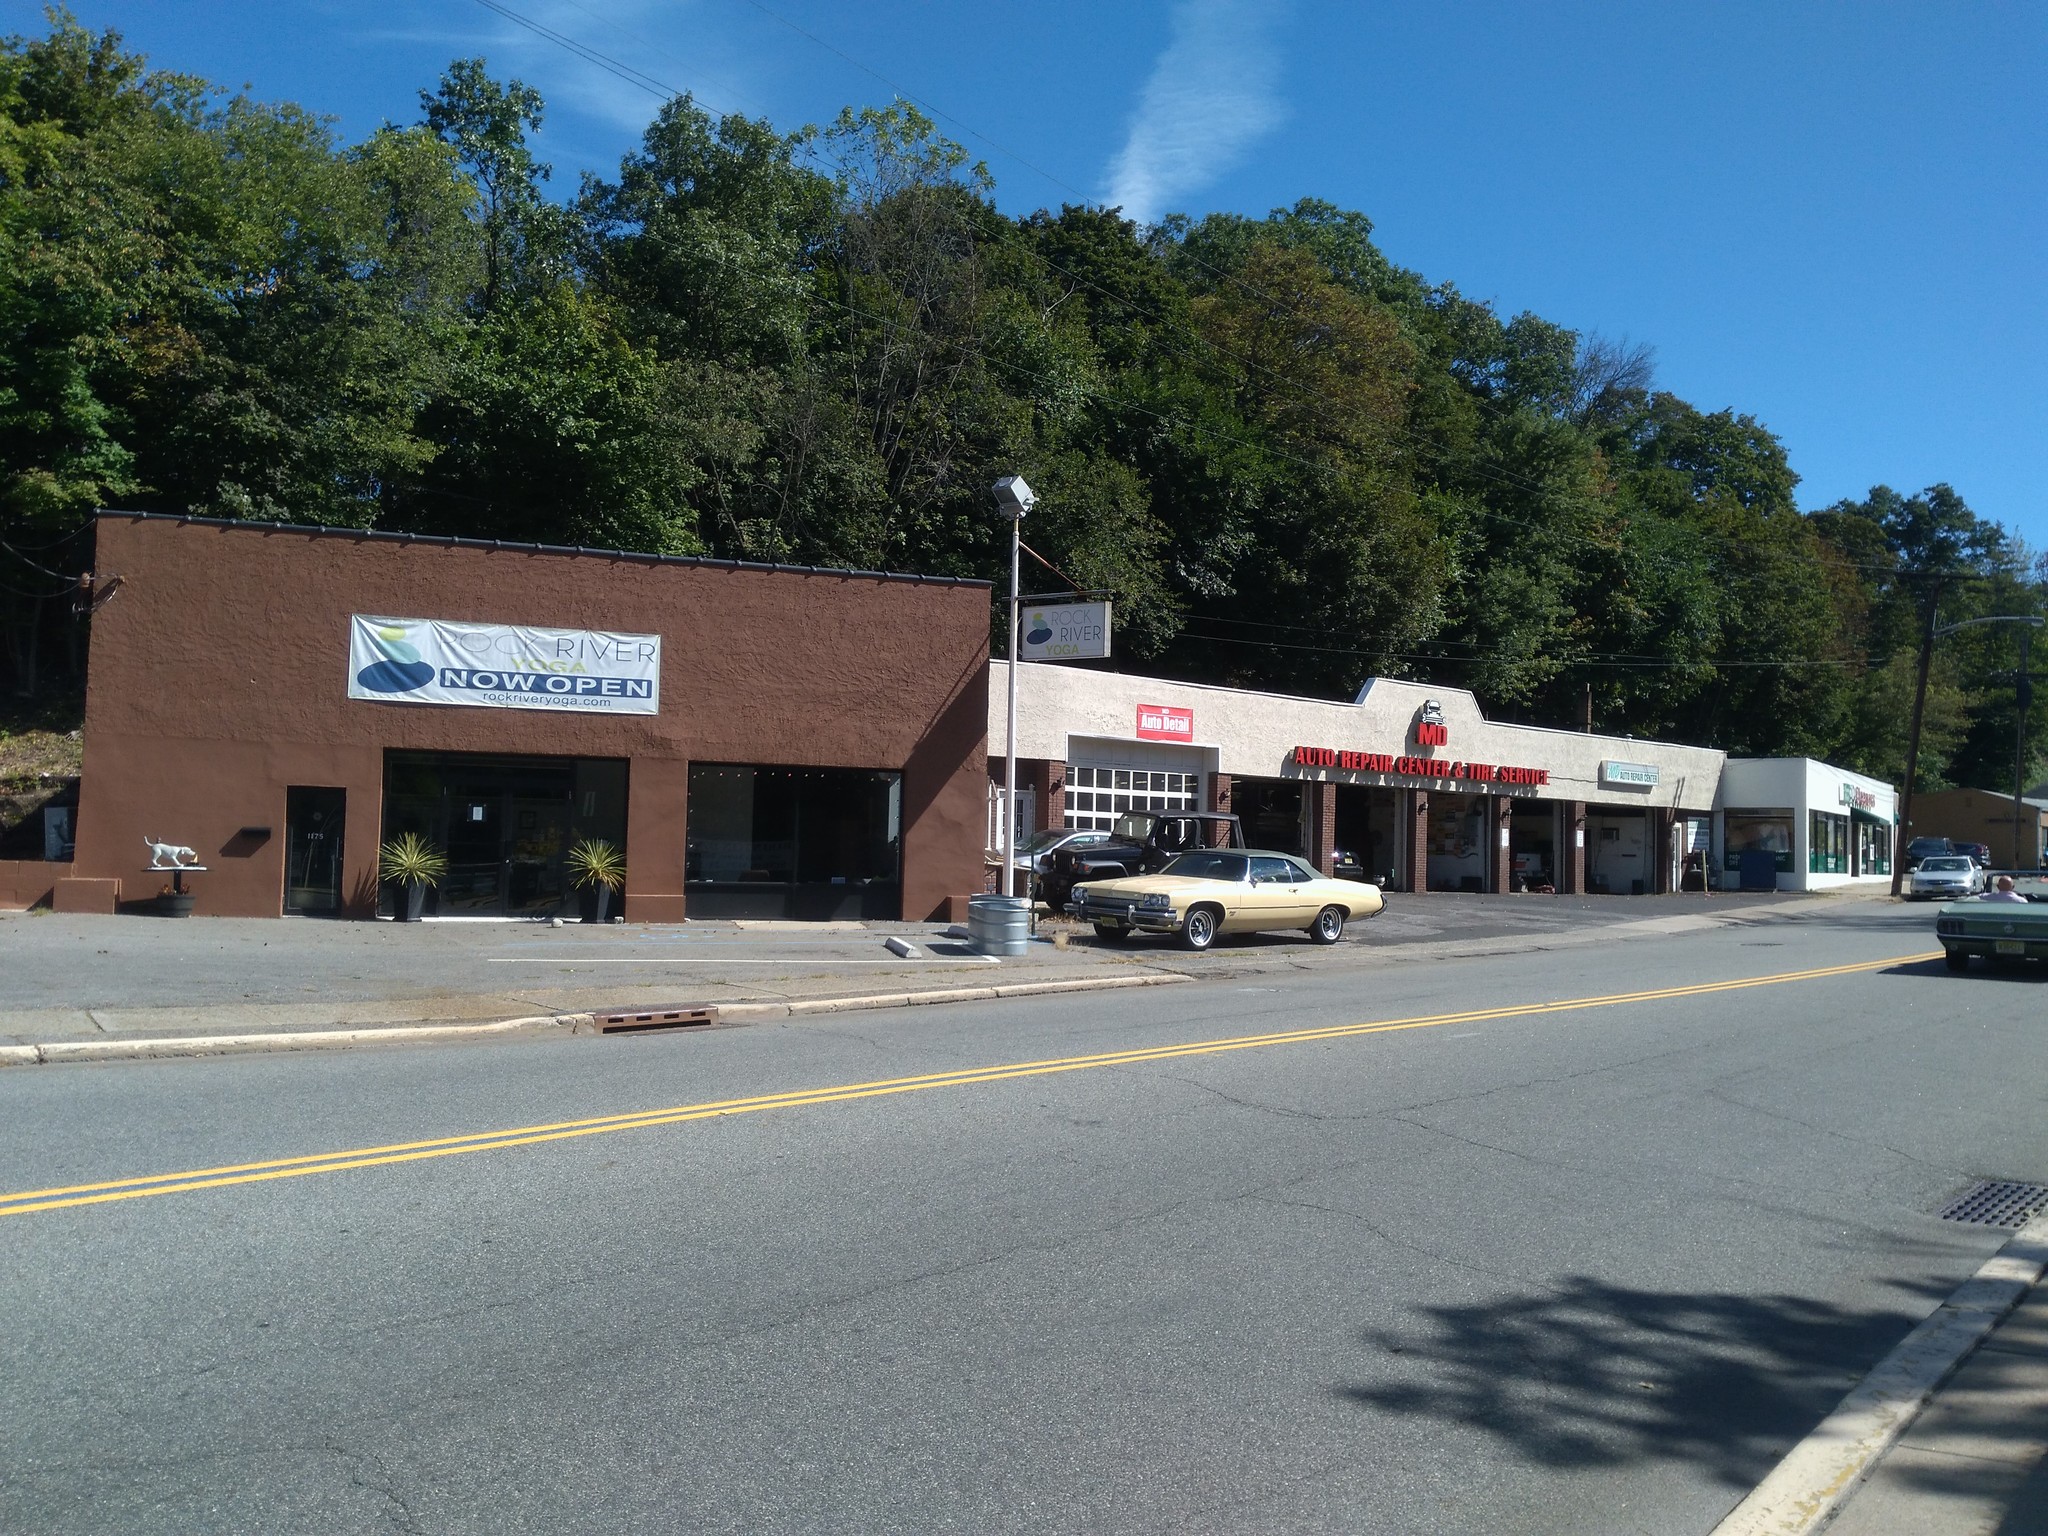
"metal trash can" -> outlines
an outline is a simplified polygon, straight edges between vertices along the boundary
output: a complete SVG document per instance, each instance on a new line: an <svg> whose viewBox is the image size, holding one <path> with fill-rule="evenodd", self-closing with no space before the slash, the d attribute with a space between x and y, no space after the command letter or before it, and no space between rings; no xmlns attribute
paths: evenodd
<svg viewBox="0 0 2048 1536"><path fill-rule="evenodd" d="M1029 952L1031 904L1028 899L994 895L972 895L968 901L969 945L980 954L998 956L1023 956Z"/></svg>

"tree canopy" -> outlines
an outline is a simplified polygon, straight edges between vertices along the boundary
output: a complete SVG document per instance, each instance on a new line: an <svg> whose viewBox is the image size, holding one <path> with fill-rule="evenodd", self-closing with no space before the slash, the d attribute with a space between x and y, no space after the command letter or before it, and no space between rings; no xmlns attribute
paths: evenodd
<svg viewBox="0 0 2048 1536"><path fill-rule="evenodd" d="M1751 414L1701 408L1657 387L1650 349L1496 309L1387 260L1365 215L1310 198L1260 219L1225 213L1142 228L1101 207L1000 213L989 174L904 102L792 133L677 98L662 105L616 175L557 190L531 142L546 110L539 93L468 58L421 94L420 118L347 145L325 119L160 70L59 12L45 35L0 42L0 620L14 690L70 686L61 645L91 513L107 506L847 567L998 578L1008 542L989 484L1017 471L1042 492L1025 537L1066 583L1114 595L1119 666L1200 681L1345 697L1375 673L1467 685L1503 718L1709 743L1742 754L1806 753L1898 780L1915 651L1926 618L2038 610L2045 574L2028 551L1942 484L1801 513L1785 446ZM2017 707L2015 632L1986 627L1945 640L1935 663L1920 782L2010 782Z"/></svg>

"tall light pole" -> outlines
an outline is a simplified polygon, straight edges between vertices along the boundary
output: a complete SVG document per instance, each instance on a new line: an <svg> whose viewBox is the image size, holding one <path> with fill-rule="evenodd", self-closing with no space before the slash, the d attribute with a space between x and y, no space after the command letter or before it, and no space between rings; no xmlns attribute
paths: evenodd
<svg viewBox="0 0 2048 1536"><path fill-rule="evenodd" d="M2031 690L2028 662L2032 632L2048 624L2048 619L2032 615L1998 615L1939 625L1933 622L1935 615L1930 606L1929 621L1922 648L1913 710L1905 790L1900 809L1900 825L1895 842L1893 895L1901 894L1904 869L1903 851L1910 822L1919 739L1929 665L1934 640L1967 628L1998 624L2017 624L2025 626L2018 683L2018 715L2013 810L2013 867L2018 870L2024 767L2025 721Z"/></svg>
<svg viewBox="0 0 2048 1536"><path fill-rule="evenodd" d="M1036 503L1036 495L1020 475L1006 475L992 487L999 507L1009 519L1011 528L1007 663L1008 696L1007 701L1005 796L1002 854L1002 894L1012 897L1015 883L1017 722L1021 521Z"/></svg>

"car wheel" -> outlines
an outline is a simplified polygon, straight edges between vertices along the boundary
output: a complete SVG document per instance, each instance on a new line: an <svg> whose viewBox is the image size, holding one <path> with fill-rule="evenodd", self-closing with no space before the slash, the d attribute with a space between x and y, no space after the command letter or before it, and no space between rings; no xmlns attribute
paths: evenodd
<svg viewBox="0 0 2048 1536"><path fill-rule="evenodd" d="M1947 969L1952 972L1962 972L1968 970L1969 958L1967 953L1957 950L1946 950L1944 957Z"/></svg>
<svg viewBox="0 0 2048 1536"><path fill-rule="evenodd" d="M1123 943L1129 936L1129 930L1118 924L1106 922L1097 922L1092 925L1097 941L1114 944Z"/></svg>
<svg viewBox="0 0 2048 1536"><path fill-rule="evenodd" d="M1065 913L1070 895L1071 887L1047 885L1041 889L1041 897L1052 914L1059 915Z"/></svg>
<svg viewBox="0 0 2048 1536"><path fill-rule="evenodd" d="M1191 951L1202 952L1212 947L1217 936L1217 915L1215 909L1207 907L1196 907L1187 914L1179 936L1182 947Z"/></svg>
<svg viewBox="0 0 2048 1536"><path fill-rule="evenodd" d="M1329 905L1320 910L1308 931L1311 939L1318 944L1327 945L1335 944L1341 940L1346 919L1345 909L1336 905Z"/></svg>

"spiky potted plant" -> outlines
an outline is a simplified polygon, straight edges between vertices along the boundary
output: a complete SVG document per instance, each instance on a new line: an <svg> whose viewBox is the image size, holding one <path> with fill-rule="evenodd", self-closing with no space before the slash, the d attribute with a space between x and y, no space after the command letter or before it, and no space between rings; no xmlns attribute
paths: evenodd
<svg viewBox="0 0 2048 1536"><path fill-rule="evenodd" d="M437 885L448 871L447 856L412 831L382 843L379 852L379 872L382 879L399 884L403 890L403 901L398 915L401 921L416 922L421 920L427 888Z"/></svg>
<svg viewBox="0 0 2048 1536"><path fill-rule="evenodd" d="M626 866L622 850L604 839L585 839L574 844L565 856L573 887L582 890L590 890L594 893L595 917L591 920L601 923L607 921L612 897L625 883Z"/></svg>

